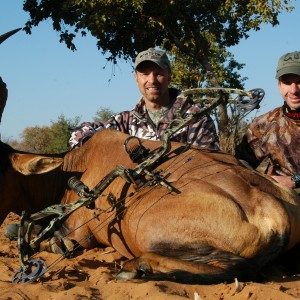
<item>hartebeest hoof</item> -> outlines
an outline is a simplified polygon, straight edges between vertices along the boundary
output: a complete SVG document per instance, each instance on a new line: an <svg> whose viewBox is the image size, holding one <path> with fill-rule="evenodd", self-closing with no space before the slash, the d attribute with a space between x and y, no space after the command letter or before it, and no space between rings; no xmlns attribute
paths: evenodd
<svg viewBox="0 0 300 300"><path fill-rule="evenodd" d="M42 251L52 252L52 253L64 255L64 253L62 245L60 242L59 238L58 238L55 236L51 238L41 242L39 250Z"/></svg>
<svg viewBox="0 0 300 300"><path fill-rule="evenodd" d="M4 235L11 240L17 240L18 236L19 225L17 224L8 224L5 229L4 231ZM40 225L36 224L32 227L32 228L30 232L30 238L35 238L41 230L42 228ZM26 225L27 227L27 224Z"/></svg>
<svg viewBox="0 0 300 300"><path fill-rule="evenodd" d="M144 262L140 262L140 258L137 258L130 260L125 263L122 269L115 279L120 280L129 280L137 278L141 278L143 275L152 273L152 269L148 264Z"/></svg>
<svg viewBox="0 0 300 300"><path fill-rule="evenodd" d="M117 280L129 280L134 279L139 277L138 274L138 272L131 272L121 271L116 277Z"/></svg>
<svg viewBox="0 0 300 300"><path fill-rule="evenodd" d="M73 242L73 241L66 237L64 235L60 230L54 232L54 236L59 240L62 245L63 243L63 247L69 252L72 252L74 250L74 246L75 246Z"/></svg>
<svg viewBox="0 0 300 300"><path fill-rule="evenodd" d="M4 236L10 239L11 240L17 240L18 234L18 224L8 224L4 231Z"/></svg>
<svg viewBox="0 0 300 300"><path fill-rule="evenodd" d="M60 231L55 231L53 237L49 239L42 242L41 241L40 247L40 251L45 251L68 256L68 253L72 253L74 248L74 243L69 239L65 237L63 237Z"/></svg>

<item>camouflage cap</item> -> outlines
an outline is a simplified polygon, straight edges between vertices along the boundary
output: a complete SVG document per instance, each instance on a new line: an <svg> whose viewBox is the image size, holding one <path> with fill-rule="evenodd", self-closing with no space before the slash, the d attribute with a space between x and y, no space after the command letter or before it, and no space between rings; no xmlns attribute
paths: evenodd
<svg viewBox="0 0 300 300"><path fill-rule="evenodd" d="M296 51L294 52L288 53L281 56L278 62L277 68L276 70L276 74L275 78L278 79L282 76L286 74L295 74L300 75L300 52Z"/></svg>
<svg viewBox="0 0 300 300"><path fill-rule="evenodd" d="M156 50L153 48L148 48L150 49L140 52L137 56L135 62L135 70L142 62L146 61L150 61L156 63L160 68L164 69L169 68L171 71L171 67L170 62L165 51L157 50Z"/></svg>

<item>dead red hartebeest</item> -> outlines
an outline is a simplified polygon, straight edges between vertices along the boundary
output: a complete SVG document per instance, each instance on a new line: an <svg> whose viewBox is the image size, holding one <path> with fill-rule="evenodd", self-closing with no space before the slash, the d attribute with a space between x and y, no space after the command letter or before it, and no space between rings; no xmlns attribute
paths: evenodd
<svg viewBox="0 0 300 300"><path fill-rule="evenodd" d="M300 239L300 215L299 196L292 190L281 186L268 177L243 167L233 156L223 153L191 147L178 143L171 143L171 148L149 167L139 174L130 171L135 170L141 163L133 162L124 148L124 142L129 136L118 131L102 130L95 135L81 147L58 157L47 157L34 154L22 153L1 142L0 147L0 188L1 198L0 219L1 223L10 211L20 214L24 210L30 215L50 205L59 204L67 205L79 199L77 194L67 186L67 182L73 175L82 181L91 191L103 178L107 179L116 166L121 166L123 171L104 187L94 206L82 207L69 216L60 228L61 236L68 234L68 239L76 241L87 249L99 245L108 245L129 259L118 276L119 280L135 278L143 274L168 274L169 278L188 281L195 280L206 283L250 277L255 274L264 266L299 243ZM161 145L160 142L145 141L141 144L150 154Z"/></svg>

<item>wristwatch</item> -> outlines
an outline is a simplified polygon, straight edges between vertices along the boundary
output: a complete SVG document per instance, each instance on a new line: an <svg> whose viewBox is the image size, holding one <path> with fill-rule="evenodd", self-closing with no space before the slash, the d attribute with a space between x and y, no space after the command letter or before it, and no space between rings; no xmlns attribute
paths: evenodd
<svg viewBox="0 0 300 300"><path fill-rule="evenodd" d="M300 175L298 174L294 174L291 176L291 180L295 182L295 188L299 188L300 186Z"/></svg>

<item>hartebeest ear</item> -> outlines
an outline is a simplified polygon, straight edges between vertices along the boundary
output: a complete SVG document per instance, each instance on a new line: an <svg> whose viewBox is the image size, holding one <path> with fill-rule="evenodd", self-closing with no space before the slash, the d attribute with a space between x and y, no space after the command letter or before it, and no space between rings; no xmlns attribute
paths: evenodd
<svg viewBox="0 0 300 300"><path fill-rule="evenodd" d="M19 172L25 175L36 174L40 174L48 172L53 170L59 166L63 163L63 158L49 157L47 157L35 154L27 154L13 153L10 157L11 162L14 169Z"/></svg>

